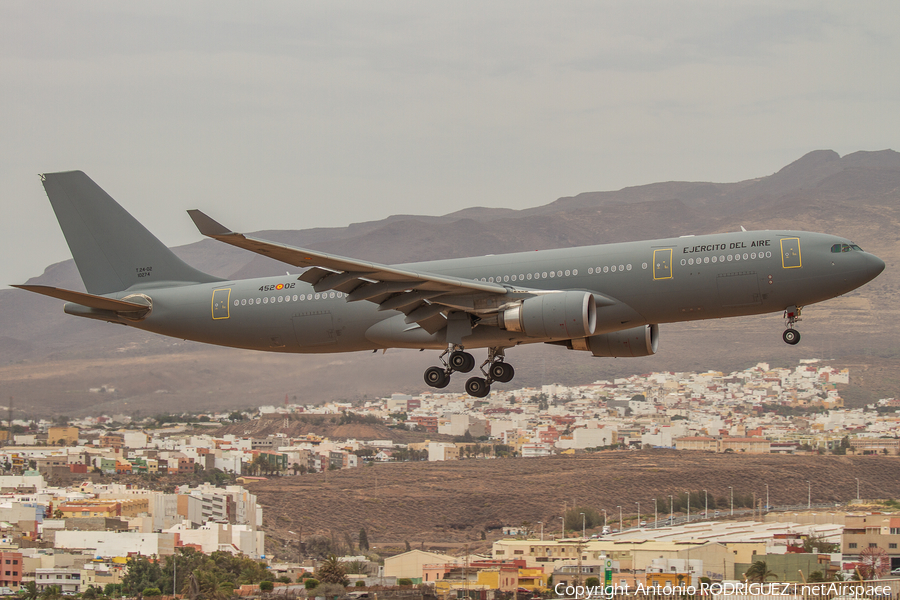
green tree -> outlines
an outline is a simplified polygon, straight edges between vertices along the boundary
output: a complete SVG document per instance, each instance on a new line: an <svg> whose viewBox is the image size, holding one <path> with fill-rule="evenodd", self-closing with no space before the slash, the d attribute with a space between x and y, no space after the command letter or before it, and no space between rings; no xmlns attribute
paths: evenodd
<svg viewBox="0 0 900 600"><path fill-rule="evenodd" d="M584 526L589 529L594 527L603 523L603 517L598 511L592 508L585 508L581 507L568 510L565 514L565 524L564 526L566 530L581 532L582 526L582 518L581 513L584 513Z"/></svg>
<svg viewBox="0 0 900 600"><path fill-rule="evenodd" d="M160 581L163 577L163 572L158 562L152 561L147 556L137 555L139 556L129 558L126 564L126 572L122 580L122 586L125 594L135 596L147 588L160 587Z"/></svg>
<svg viewBox="0 0 900 600"><path fill-rule="evenodd" d="M264 581L260 582L259 587L260 591L265 592L270 592L274 589L274 585L273 582L269 581Z"/></svg>
<svg viewBox="0 0 900 600"><path fill-rule="evenodd" d="M317 558L324 558L331 554L335 554L335 548L333 548L331 539L324 536L312 536L307 538L305 543L306 549L306 553Z"/></svg>
<svg viewBox="0 0 900 600"><path fill-rule="evenodd" d="M156 585L167 594L171 594L173 590L183 593L188 586L190 574L201 567L208 559L206 555L191 548L176 548L176 554L166 557L162 567L162 575ZM173 571L177 578L177 583L173 586Z"/></svg>
<svg viewBox="0 0 900 600"><path fill-rule="evenodd" d="M261 563L248 559L244 559L241 566L238 583L254 584L270 578L270 574L266 567Z"/></svg>
<svg viewBox="0 0 900 600"><path fill-rule="evenodd" d="M62 591L60 587L56 585L52 585L46 587L40 594L40 598L43 600L54 600L62 597Z"/></svg>
<svg viewBox="0 0 900 600"><path fill-rule="evenodd" d="M355 561L351 561L344 564L345 572L348 574L367 574L367 566L365 562L356 560Z"/></svg>
<svg viewBox="0 0 900 600"><path fill-rule="evenodd" d="M766 561L758 560L753 563L747 570L746 575L750 581L762 583L766 582L768 579L777 577L776 573L768 569Z"/></svg>
<svg viewBox="0 0 900 600"><path fill-rule="evenodd" d="M412 586L413 584L412 580L408 578L400 578L396 583L400 586Z"/></svg>
<svg viewBox="0 0 900 600"><path fill-rule="evenodd" d="M267 455L263 453L257 453L248 466L249 471L257 475L264 473L271 473L271 467Z"/></svg>
<svg viewBox="0 0 900 600"><path fill-rule="evenodd" d="M803 551L807 553L835 553L840 552L840 546L839 544L827 542L824 536L812 533L803 541Z"/></svg>
<svg viewBox="0 0 900 600"><path fill-rule="evenodd" d="M36 600L40 594L34 581L28 581L21 586L20 593L23 599L28 600Z"/></svg>
<svg viewBox="0 0 900 600"><path fill-rule="evenodd" d="M91 585L82 591L82 595L81 597L85 600L94 600L99 597L102 593L102 589L97 586Z"/></svg>
<svg viewBox="0 0 900 600"><path fill-rule="evenodd" d="M307 578L303 580L304 584L304 588L308 590L312 590L319 586L319 581L314 578Z"/></svg>
<svg viewBox="0 0 900 600"><path fill-rule="evenodd" d="M359 530L358 543L360 551L365 552L369 551L369 542L367 537L367 533L364 527Z"/></svg>
<svg viewBox="0 0 900 600"><path fill-rule="evenodd" d="M350 534L345 531L344 534L344 541L347 548L346 555L355 555L355 548L354 543Z"/></svg>
<svg viewBox="0 0 900 600"><path fill-rule="evenodd" d="M332 554L321 564L319 569L316 574L316 578L322 583L333 583L345 586L349 583L344 566L341 563L337 556Z"/></svg>
<svg viewBox="0 0 900 600"><path fill-rule="evenodd" d="M599 578L595 577L588 577L585 581L585 585L589 587L599 587L600 583L600 582Z"/></svg>
<svg viewBox="0 0 900 600"><path fill-rule="evenodd" d="M150 587L152 588L147 588L142 591L142 595L146 597L150 597L161 596L162 594L161 589L154 587Z"/></svg>
<svg viewBox="0 0 900 600"><path fill-rule="evenodd" d="M225 581L219 584L218 591L219 597L225 598L229 598L234 596L235 585L229 581ZM261 585L266 582L261 582L260 586Z"/></svg>

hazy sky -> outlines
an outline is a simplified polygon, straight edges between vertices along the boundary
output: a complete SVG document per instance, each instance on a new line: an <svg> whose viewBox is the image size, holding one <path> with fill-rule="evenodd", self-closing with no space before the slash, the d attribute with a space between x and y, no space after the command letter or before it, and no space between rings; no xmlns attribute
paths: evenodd
<svg viewBox="0 0 900 600"><path fill-rule="evenodd" d="M475 205L520 208L544 204L562 196L668 180L735 181L770 174L811 150L829 148L843 155L858 150L900 149L900 2L772 1L408 2L121 2L3 1L0 5L0 242L0 285L23 282L70 255L36 174L43 172L83 169L169 246L200 240L184 209L200 208L235 230L286 229L344 225L399 213L440 214Z"/></svg>

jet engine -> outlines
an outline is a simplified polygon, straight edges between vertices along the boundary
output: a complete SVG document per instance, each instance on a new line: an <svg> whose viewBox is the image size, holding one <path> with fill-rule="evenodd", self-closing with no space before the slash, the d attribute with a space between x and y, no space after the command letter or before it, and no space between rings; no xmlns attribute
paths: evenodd
<svg viewBox="0 0 900 600"><path fill-rule="evenodd" d="M521 303L500 312L498 318L500 328L508 331L523 333L531 337L543 338L553 340L567 339L590 336L596 329L596 304L592 293L576 291L561 291L538 295L527 299Z"/></svg>
<svg viewBox="0 0 900 600"><path fill-rule="evenodd" d="M652 324L635 327L625 330L588 337L583 340L572 340L572 349L588 350L596 357L641 357L655 354L658 347L658 325Z"/></svg>

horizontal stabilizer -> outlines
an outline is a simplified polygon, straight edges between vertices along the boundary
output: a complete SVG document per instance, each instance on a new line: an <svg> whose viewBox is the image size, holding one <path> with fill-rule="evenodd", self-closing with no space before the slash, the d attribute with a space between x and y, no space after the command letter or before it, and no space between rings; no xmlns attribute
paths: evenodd
<svg viewBox="0 0 900 600"><path fill-rule="evenodd" d="M151 307L146 304L141 304L94 295L55 287L39 285L13 285L13 287L74 303L91 308L120 312L144 312L149 311Z"/></svg>

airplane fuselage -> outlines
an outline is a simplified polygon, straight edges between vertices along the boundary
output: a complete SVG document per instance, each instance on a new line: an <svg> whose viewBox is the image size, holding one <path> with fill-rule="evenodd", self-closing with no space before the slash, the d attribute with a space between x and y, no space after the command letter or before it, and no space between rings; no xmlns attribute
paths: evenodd
<svg viewBox="0 0 900 600"><path fill-rule="evenodd" d="M794 231L749 231L443 260L400 265L404 268L500 284L513 289L590 291L598 298L596 334L623 330L642 325L780 312L791 306L803 306L838 296L859 287L881 271L880 260L861 250L832 251L851 244L848 240L825 234ZM151 332L207 343L277 352L317 353L358 351L397 347L442 349L448 345L443 330L432 334L406 323L402 312L383 310L368 302L348 302L347 294L334 290L318 292L295 275L165 287L156 282L143 291L140 284L113 296L122 299L144 293L152 299L152 311L139 322L110 318ZM547 340L477 324L463 341L466 348L506 346ZM69 304L66 311L83 316L106 318L103 312Z"/></svg>

